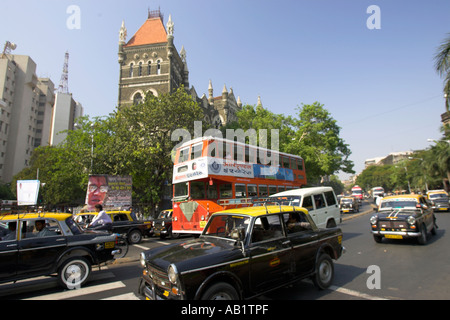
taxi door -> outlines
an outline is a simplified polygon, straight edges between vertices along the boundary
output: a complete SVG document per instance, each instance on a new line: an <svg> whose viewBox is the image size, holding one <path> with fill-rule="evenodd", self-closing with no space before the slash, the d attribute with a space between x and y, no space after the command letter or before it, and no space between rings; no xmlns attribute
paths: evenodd
<svg viewBox="0 0 450 320"><path fill-rule="evenodd" d="M61 232L58 221L50 219L45 219L48 231L45 235L41 236L35 226L36 220L40 219L36 219L34 220L23 220L21 225L22 237L19 242L18 266L17 271L18 275L22 274L31 275L37 275L51 271L60 256L67 247L67 242L66 237Z"/></svg>
<svg viewBox="0 0 450 320"><path fill-rule="evenodd" d="M17 231L16 231L9 234L5 234L0 241L0 280L12 278L16 275L17 262L18 250ZM16 224L16 221L2 221L3 225L8 225L12 223Z"/></svg>
<svg viewBox="0 0 450 320"><path fill-rule="evenodd" d="M292 258L291 253L292 249L290 241L284 235L280 219L280 215L271 215L257 218L254 223L251 235L249 248L250 264L250 283L252 291L256 293L270 289L283 283L289 280L292 274Z"/></svg>

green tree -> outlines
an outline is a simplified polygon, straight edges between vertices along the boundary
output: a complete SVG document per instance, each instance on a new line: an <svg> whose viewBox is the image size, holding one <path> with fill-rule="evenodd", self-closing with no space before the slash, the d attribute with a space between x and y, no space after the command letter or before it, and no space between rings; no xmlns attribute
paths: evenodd
<svg viewBox="0 0 450 320"><path fill-rule="evenodd" d="M13 177L12 188L16 194L16 185L17 180L32 180L39 178L41 183L40 194L43 200L43 204L74 204L83 202L86 190L84 184L82 183L84 174L82 168L76 166L76 164L64 148L47 146L48 147L39 147L34 150L30 162L30 166L24 169Z"/></svg>
<svg viewBox="0 0 450 320"><path fill-rule="evenodd" d="M446 98L445 103L447 113L449 111L450 87L450 32L447 37L438 48L438 50L435 56L435 69L440 76L444 79L444 87L443 91Z"/></svg>
<svg viewBox="0 0 450 320"><path fill-rule="evenodd" d="M320 177L332 175L340 171L348 173L354 173L352 161L348 159L351 154L349 147L340 136L340 128L330 114L321 103L316 102L310 105L303 104L298 109L298 118L292 119L292 128L294 132L291 143L287 145L286 151L292 153L299 154L304 158L309 181L312 179L318 182Z"/></svg>

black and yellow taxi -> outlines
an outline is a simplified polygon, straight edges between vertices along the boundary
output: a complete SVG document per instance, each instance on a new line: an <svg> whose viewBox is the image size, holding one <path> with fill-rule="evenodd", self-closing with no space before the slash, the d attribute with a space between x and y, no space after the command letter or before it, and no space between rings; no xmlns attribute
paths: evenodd
<svg viewBox="0 0 450 320"><path fill-rule="evenodd" d="M444 190L440 189L442 190L429 190L427 193L427 198L431 204L434 211L450 211L450 207L448 193Z"/></svg>
<svg viewBox="0 0 450 320"><path fill-rule="evenodd" d="M309 215L307 209L288 206L261 206L226 210L212 214L199 238L176 244L161 247L142 252L140 259L143 270L139 292L149 300L160 299L190 300L197 299L209 300L224 299L248 299L305 278L312 278L318 288L324 289L331 285L334 277L334 266L333 259L338 259L344 250L342 243L342 231L338 228L318 229Z"/></svg>
<svg viewBox="0 0 450 320"><path fill-rule="evenodd" d="M113 210L111 211L105 211L110 217L112 221L112 232L120 234L125 234L129 243L136 244L142 241L143 236L150 236L153 234L152 221L142 221L137 219L133 216L131 211L126 210ZM82 223L87 223L93 220L93 219L99 212L83 212L76 215L77 222Z"/></svg>
<svg viewBox="0 0 450 320"><path fill-rule="evenodd" d="M381 243L383 238L390 239L397 239L416 238L419 244L427 244L428 232L434 235L436 234L436 220L433 209L431 205L424 196L416 194L406 194L400 195L389 196L382 198L378 208L377 213L370 218L371 230L375 242Z"/></svg>
<svg viewBox="0 0 450 320"><path fill-rule="evenodd" d="M175 239L179 238L180 234L172 232L172 219L173 209L169 209L161 211L157 218L158 219L153 220L153 235L158 236L162 239L164 239L168 236L174 239Z"/></svg>
<svg viewBox="0 0 450 320"><path fill-rule="evenodd" d="M355 213L359 212L359 202L355 197L349 196L345 196L340 199L340 209L342 213L348 213L352 212Z"/></svg>
<svg viewBox="0 0 450 320"><path fill-rule="evenodd" d="M40 276L58 274L58 280L61 285L69 289L79 288L87 281L91 273L91 267L114 259L116 236L100 231L84 231L73 219L72 214L58 213L22 213L20 214L9 214L0 216L0 279L1 283Z"/></svg>

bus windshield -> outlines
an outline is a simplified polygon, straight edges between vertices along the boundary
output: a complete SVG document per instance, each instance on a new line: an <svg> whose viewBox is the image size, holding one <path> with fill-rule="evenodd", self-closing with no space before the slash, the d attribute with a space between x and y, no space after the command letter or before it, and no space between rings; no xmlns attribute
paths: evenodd
<svg viewBox="0 0 450 320"><path fill-rule="evenodd" d="M184 182L183 183L179 183L174 185L174 198L187 198L188 194L188 183Z"/></svg>

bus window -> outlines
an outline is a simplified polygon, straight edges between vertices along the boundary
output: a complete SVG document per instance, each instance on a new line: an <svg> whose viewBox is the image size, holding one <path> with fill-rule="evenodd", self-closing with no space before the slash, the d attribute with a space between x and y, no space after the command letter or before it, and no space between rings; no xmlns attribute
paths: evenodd
<svg viewBox="0 0 450 320"><path fill-rule="evenodd" d="M187 197L188 193L188 184L187 182L185 183L179 183L174 185L174 197Z"/></svg>
<svg viewBox="0 0 450 320"><path fill-rule="evenodd" d="M269 185L269 194L272 195L277 193L277 187L273 185Z"/></svg>
<svg viewBox="0 0 450 320"><path fill-rule="evenodd" d="M243 162L244 160L244 150L242 145L234 144L234 159L235 161L239 161Z"/></svg>
<svg viewBox="0 0 450 320"><path fill-rule="evenodd" d="M200 143L192 146L191 151L191 155L190 160L192 160L198 158L202 156L202 149L203 145L204 144Z"/></svg>
<svg viewBox="0 0 450 320"><path fill-rule="evenodd" d="M223 144L223 159L232 160L232 144L224 143Z"/></svg>
<svg viewBox="0 0 450 320"><path fill-rule="evenodd" d="M245 184L235 184L235 197L238 198L246 198L247 196L246 192L246 188Z"/></svg>
<svg viewBox="0 0 450 320"><path fill-rule="evenodd" d="M218 155L218 151L217 142L215 141L210 141L208 147L208 152L207 156L212 157L216 157Z"/></svg>
<svg viewBox="0 0 450 320"><path fill-rule="evenodd" d="M215 183L212 185L211 186L208 182L207 187L207 199L218 199L217 192L217 187Z"/></svg>
<svg viewBox="0 0 450 320"><path fill-rule="evenodd" d="M298 170L303 170L303 159L299 159L297 160L298 162Z"/></svg>
<svg viewBox="0 0 450 320"><path fill-rule="evenodd" d="M192 199L205 199L205 193L204 182L200 181L195 181L191 182L191 195Z"/></svg>
<svg viewBox="0 0 450 320"><path fill-rule="evenodd" d="M268 195L268 190L266 185L259 185L259 195L262 197L267 197Z"/></svg>
<svg viewBox="0 0 450 320"><path fill-rule="evenodd" d="M283 168L289 168L289 158L284 156L282 158L282 164Z"/></svg>
<svg viewBox="0 0 450 320"><path fill-rule="evenodd" d="M255 163L255 158L256 150L253 148L248 147L250 146L245 146L245 162L248 163Z"/></svg>
<svg viewBox="0 0 450 320"><path fill-rule="evenodd" d="M232 198L232 185L230 184L221 184L220 187L220 198Z"/></svg>
<svg viewBox="0 0 450 320"><path fill-rule="evenodd" d="M181 163L187 161L189 157L189 147L187 147L182 149L181 148L179 156L178 163Z"/></svg>
<svg viewBox="0 0 450 320"><path fill-rule="evenodd" d="M251 197L256 197L258 196L257 187L256 185L250 185L250 184L247 186L248 190L248 196Z"/></svg>

